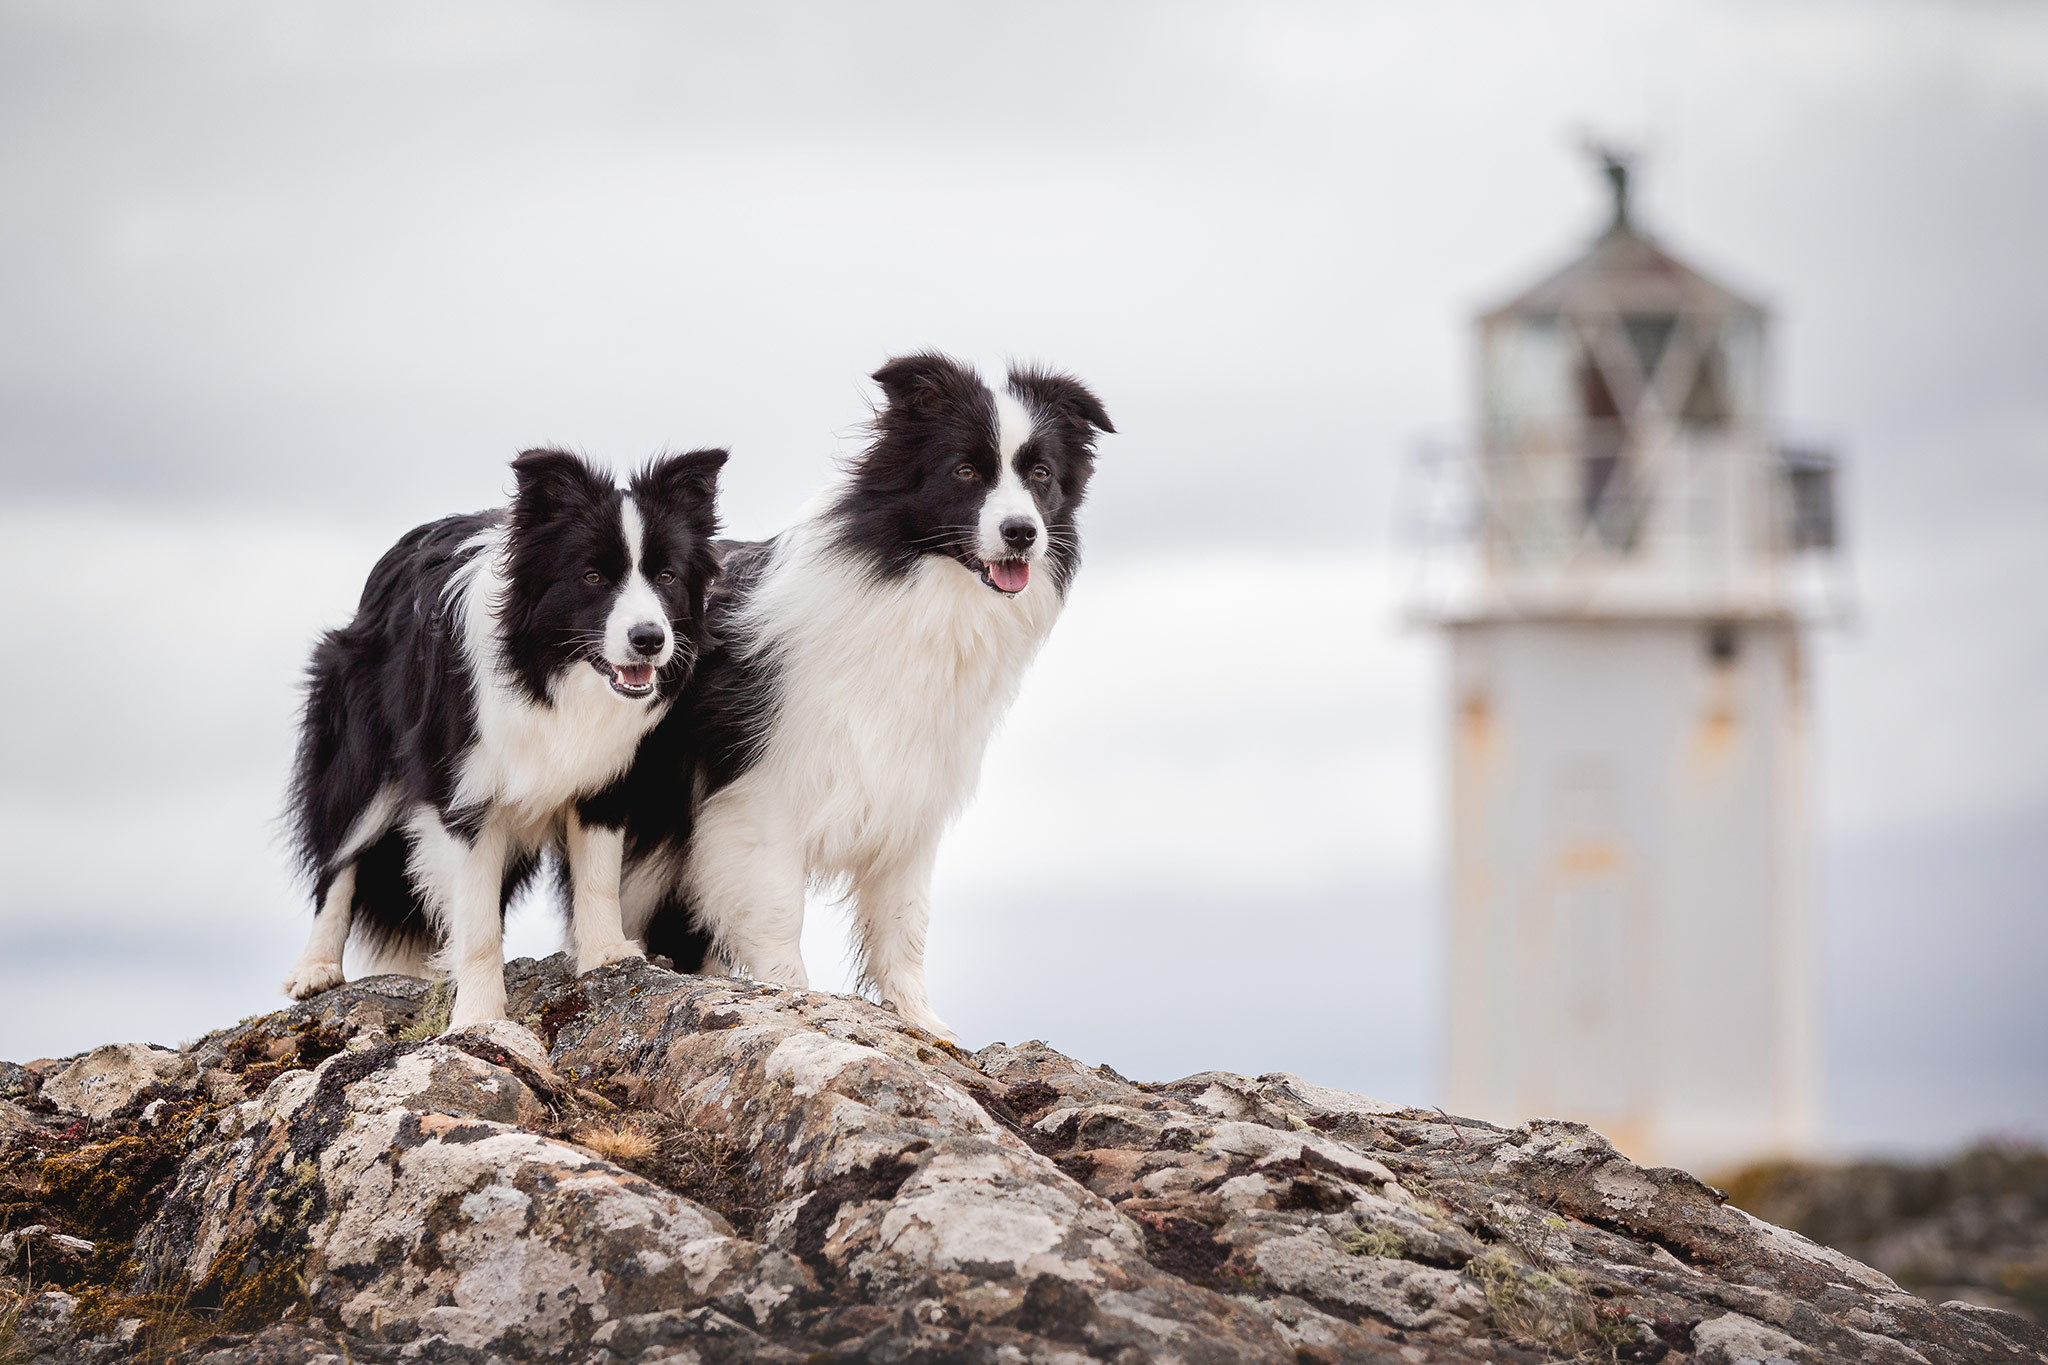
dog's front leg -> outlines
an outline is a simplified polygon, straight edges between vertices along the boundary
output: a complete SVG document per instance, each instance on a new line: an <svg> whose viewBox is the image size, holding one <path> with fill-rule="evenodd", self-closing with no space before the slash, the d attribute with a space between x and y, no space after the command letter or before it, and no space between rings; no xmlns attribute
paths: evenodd
<svg viewBox="0 0 2048 1365"><path fill-rule="evenodd" d="M801 955L805 870L798 847L773 805L743 780L709 798L700 812L685 873L685 885L703 928L711 934L716 952L730 966L765 982L807 990L809 981Z"/></svg>
<svg viewBox="0 0 2048 1365"><path fill-rule="evenodd" d="M572 808L567 819L566 847L571 894L571 936L579 974L605 965L644 956L643 948L623 934L620 889L624 844L624 829L586 821L581 812Z"/></svg>
<svg viewBox="0 0 2048 1365"><path fill-rule="evenodd" d="M488 819L473 834L450 828L430 809L411 822L414 836L413 869L427 890L448 937L447 953L455 990L450 1029L507 1017L502 938L503 920L502 892L508 845L504 831Z"/></svg>
<svg viewBox="0 0 2048 1365"><path fill-rule="evenodd" d="M876 870L859 880L854 887L863 983L873 988L881 1002L912 1024L945 1041L957 1043L957 1037L932 1009L925 985L924 956L929 914L929 891L935 854L934 848L894 866Z"/></svg>
<svg viewBox="0 0 2048 1365"><path fill-rule="evenodd" d="M283 983L283 993L292 999L299 1000L343 984L343 956L351 925L356 865L351 861L334 871L324 890L305 950Z"/></svg>

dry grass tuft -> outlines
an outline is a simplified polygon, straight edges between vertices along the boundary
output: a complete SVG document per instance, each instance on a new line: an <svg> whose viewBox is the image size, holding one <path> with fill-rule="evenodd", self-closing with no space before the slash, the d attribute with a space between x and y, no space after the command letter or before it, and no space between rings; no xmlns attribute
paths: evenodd
<svg viewBox="0 0 2048 1365"><path fill-rule="evenodd" d="M18 1290L0 1284L0 1365L24 1365L30 1358L26 1343L22 1340L19 1331L19 1320L32 1292L24 1285Z"/></svg>
<svg viewBox="0 0 2048 1365"><path fill-rule="evenodd" d="M580 1128L574 1135L574 1140L603 1158L622 1164L643 1161L654 1155L658 1146L657 1142L645 1132L631 1126L593 1123Z"/></svg>
<svg viewBox="0 0 2048 1365"><path fill-rule="evenodd" d="M451 1021L453 1001L453 984L446 977L433 982L415 1022L400 1029L395 1036L399 1042L425 1042L437 1037L448 1030Z"/></svg>

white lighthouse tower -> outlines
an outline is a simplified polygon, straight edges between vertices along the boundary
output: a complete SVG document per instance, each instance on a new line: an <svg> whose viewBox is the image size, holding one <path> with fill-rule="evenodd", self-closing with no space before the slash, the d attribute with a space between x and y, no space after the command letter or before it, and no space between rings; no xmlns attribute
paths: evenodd
<svg viewBox="0 0 2048 1365"><path fill-rule="evenodd" d="M1614 216L1589 249L1562 269L1479 319L1480 426L1470 470L1469 571L1460 589L1427 609L1449 638L1452 766L1447 1103L1452 1112L1511 1122L1542 1114L1589 1122L1637 1160L1708 1170L1805 1146L1813 1134L1816 1094L1813 1001L1808 955L1808 701L1803 642L1813 562L1834 549L1832 460L1774 445L1768 426L1767 311L1678 261L1631 220L1626 162L1606 154Z"/></svg>

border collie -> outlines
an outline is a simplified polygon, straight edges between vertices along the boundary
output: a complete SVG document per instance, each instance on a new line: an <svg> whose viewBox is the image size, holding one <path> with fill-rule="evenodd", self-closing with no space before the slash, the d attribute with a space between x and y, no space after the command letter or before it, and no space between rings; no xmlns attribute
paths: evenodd
<svg viewBox="0 0 2048 1365"><path fill-rule="evenodd" d="M1075 516L1091 476L1096 433L1114 431L1101 403L1074 378L1042 370L1014 369L995 387L949 357L927 353L892 360L872 376L885 394L870 444L795 526L768 542L726 545L725 572L709 604L713 641L684 700L647 741L628 781L624 929L689 972L709 961L780 985L807 986L799 940L807 885L851 893L863 985L913 1024L950 1040L927 997L923 964L932 870L942 830L972 795L987 742L1059 613L1080 558Z"/></svg>
<svg viewBox="0 0 2048 1365"><path fill-rule="evenodd" d="M379 968L423 975L437 943L456 984L451 1026L504 1017L503 904L549 848L564 850L572 904L571 937L580 971L639 954L622 932L618 902L624 826L612 789L688 677L704 644L705 594L716 572L715 482L727 452L707 449L653 460L622 491L609 476L562 450L531 450L513 461L517 490L511 508L440 520L411 531L372 569L353 621L323 637L313 654L288 814L301 864L314 883L315 919L306 951L283 985L297 999L341 983L343 952L352 928Z"/></svg>

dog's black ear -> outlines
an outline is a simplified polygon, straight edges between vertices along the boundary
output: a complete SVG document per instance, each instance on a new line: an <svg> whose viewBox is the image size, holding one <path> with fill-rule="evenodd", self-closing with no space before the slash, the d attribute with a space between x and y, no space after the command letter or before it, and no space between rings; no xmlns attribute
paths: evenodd
<svg viewBox="0 0 2048 1365"><path fill-rule="evenodd" d="M892 359L870 377L880 385L891 408L916 409L933 400L960 393L979 385L971 370L949 357L937 352L921 352Z"/></svg>
<svg viewBox="0 0 2048 1365"><path fill-rule="evenodd" d="M609 478L578 456L558 449L533 449L522 452L512 463L516 484L515 512L520 523L529 525L554 515L563 509L609 492L612 486Z"/></svg>
<svg viewBox="0 0 2048 1365"><path fill-rule="evenodd" d="M1061 417L1078 424L1086 424L1101 432L1114 434L1115 430L1100 400L1078 380L1064 373L1033 368L1011 370L1008 380L1012 389L1024 397L1028 404L1042 413Z"/></svg>
<svg viewBox="0 0 2048 1365"><path fill-rule="evenodd" d="M716 502L718 474L729 458L729 452L717 447L655 457L632 478L631 490L635 497L653 504L676 506L697 505L707 507Z"/></svg>

